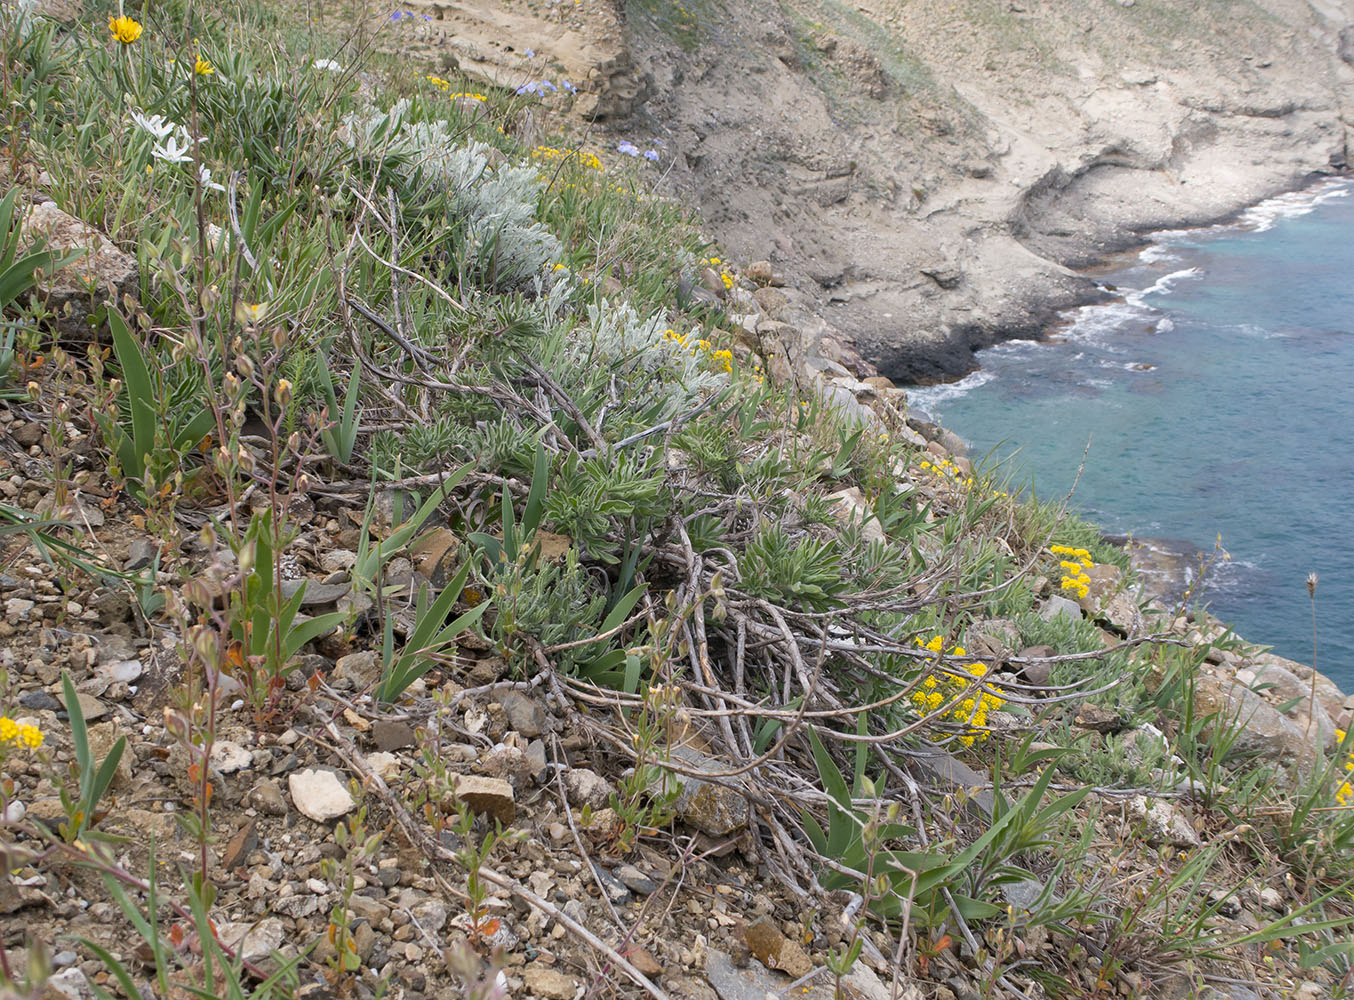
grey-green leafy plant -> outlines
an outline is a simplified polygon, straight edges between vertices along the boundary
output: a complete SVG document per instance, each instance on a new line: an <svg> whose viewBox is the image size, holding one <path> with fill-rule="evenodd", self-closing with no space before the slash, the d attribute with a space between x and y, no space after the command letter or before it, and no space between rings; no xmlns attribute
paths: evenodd
<svg viewBox="0 0 1354 1000"><path fill-rule="evenodd" d="M99 803L109 788L126 746L126 737L118 737L101 763L94 759L88 737L88 729L75 687L68 673L63 670L62 681L64 704L69 717L73 748L75 752L76 785L75 794L66 786L61 787L60 797L67 819L58 830L65 841L72 843L92 834Z"/></svg>
<svg viewBox="0 0 1354 1000"><path fill-rule="evenodd" d="M807 536L793 542L780 523L764 524L748 542L743 555L741 585L750 593L785 605L797 604L811 610L823 611L840 604L840 596L847 586L842 574L839 548L833 539Z"/></svg>
<svg viewBox="0 0 1354 1000"><path fill-rule="evenodd" d="M118 414L95 414L106 440L115 451L123 474L130 480L143 483L148 472L161 472L177 464L181 455L199 442L215 428L215 418L204 398L191 390L176 393L173 399L161 380L152 376L150 360L125 320L115 309L109 309L108 318L115 351L123 378L125 398L118 401Z"/></svg>
<svg viewBox="0 0 1354 1000"><path fill-rule="evenodd" d="M272 510L268 509L253 514L244 538L235 550L242 574L241 586L231 596L231 629L234 638L241 644L243 662L234 666L256 713L263 713L284 687L286 678L296 667L296 656L304 646L342 624L348 617L342 612L335 612L303 619L300 612L308 584L303 580L289 596L283 593L281 580L275 575L284 537L276 529Z"/></svg>
<svg viewBox="0 0 1354 1000"><path fill-rule="evenodd" d="M455 646L457 637L476 625L490 605L488 601L483 601L451 620L447 620L463 591L472 564L468 559L456 575L430 604L426 584L418 593L415 609L415 624L398 656L393 656L393 626L388 618L383 637L383 674L376 695L380 701L393 702L416 680L424 675Z"/></svg>
<svg viewBox="0 0 1354 1000"><path fill-rule="evenodd" d="M361 382L361 364L355 364L349 378L342 405L338 404L326 350L321 350L318 367L327 410L328 423L321 429L321 437L329 456L339 463L348 464L353 454L361 412L358 404Z"/></svg>

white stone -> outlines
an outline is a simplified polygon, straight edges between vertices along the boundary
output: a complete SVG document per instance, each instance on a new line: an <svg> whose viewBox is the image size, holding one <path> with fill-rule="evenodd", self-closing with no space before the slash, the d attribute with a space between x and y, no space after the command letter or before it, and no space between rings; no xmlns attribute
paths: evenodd
<svg viewBox="0 0 1354 1000"><path fill-rule="evenodd" d="M94 994L85 975L78 967L71 967L49 977L45 984L46 989L72 1000L86 1000Z"/></svg>
<svg viewBox="0 0 1354 1000"><path fill-rule="evenodd" d="M26 619L35 606L35 601L21 598L12 598L6 601L6 617L11 620L21 620Z"/></svg>
<svg viewBox="0 0 1354 1000"><path fill-rule="evenodd" d="M252 763L252 753L234 741L224 740L213 744L211 755L211 765L223 774L231 774L250 767Z"/></svg>
<svg viewBox="0 0 1354 1000"><path fill-rule="evenodd" d="M317 822L326 822L344 815L353 810L356 804L348 789L333 771L308 768L288 775L289 792L299 812Z"/></svg>
<svg viewBox="0 0 1354 1000"><path fill-rule="evenodd" d="M1267 886L1259 891L1259 901L1264 908L1276 911L1280 911L1284 910L1283 896L1278 890L1271 886Z"/></svg>
<svg viewBox="0 0 1354 1000"><path fill-rule="evenodd" d="M285 932L283 922L274 916L255 923L227 923L218 926L217 936L221 942L241 954L245 961L253 963L260 962L282 947Z"/></svg>
<svg viewBox="0 0 1354 1000"><path fill-rule="evenodd" d="M97 674L111 682L118 682L130 684L138 680L144 672L144 665L137 659L127 659L104 664L97 669Z"/></svg>
<svg viewBox="0 0 1354 1000"><path fill-rule="evenodd" d="M1181 848L1197 848L1201 846L1201 841L1187 814L1183 809L1160 800L1149 801L1145 796L1139 795L1131 799L1128 804L1128 812L1135 822L1143 824L1148 840L1155 844L1168 844Z"/></svg>
<svg viewBox="0 0 1354 1000"><path fill-rule="evenodd" d="M400 770L400 760L394 753L379 751L368 755L366 759L367 765L373 772L384 780L388 780L398 774Z"/></svg>

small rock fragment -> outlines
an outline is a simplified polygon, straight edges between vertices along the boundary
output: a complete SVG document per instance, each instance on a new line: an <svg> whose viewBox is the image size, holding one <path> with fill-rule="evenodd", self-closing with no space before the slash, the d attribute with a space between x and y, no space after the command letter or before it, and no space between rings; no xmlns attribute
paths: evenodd
<svg viewBox="0 0 1354 1000"><path fill-rule="evenodd" d="M404 722L379 720L372 723L370 734L377 751L388 752L414 746L416 741L416 733L413 727Z"/></svg>
<svg viewBox="0 0 1354 1000"><path fill-rule="evenodd" d="M553 968L537 964L531 964L522 969L522 976L527 992L544 1000L573 1000L578 990L578 985L573 978Z"/></svg>
<svg viewBox="0 0 1354 1000"><path fill-rule="evenodd" d="M511 824L515 817L515 801L512 785L501 779L472 775L460 775L455 780L455 796L476 814L487 815L506 826Z"/></svg>
<svg viewBox="0 0 1354 1000"><path fill-rule="evenodd" d="M287 814L287 807L279 786L276 781L270 778L265 778L258 781L246 795L245 804L264 815L281 816Z"/></svg>
<svg viewBox="0 0 1354 1000"><path fill-rule="evenodd" d="M601 809L608 805L615 790L612 785L594 771L586 768L572 768L564 773L563 780L569 803L577 808Z"/></svg>
<svg viewBox="0 0 1354 1000"><path fill-rule="evenodd" d="M346 786L333 771L308 768L288 775L288 783L293 802L302 814L317 822L326 822L344 815L354 809L356 804Z"/></svg>
<svg viewBox="0 0 1354 1000"><path fill-rule="evenodd" d="M212 766L223 774L232 774L250 767L252 763L252 754L237 742L226 740L222 740L213 744L210 757Z"/></svg>
<svg viewBox="0 0 1354 1000"><path fill-rule="evenodd" d="M217 927L217 938L228 947L233 949L247 962L256 963L268 958L273 952L281 949L285 931L282 921L274 916L255 923L225 923Z"/></svg>
<svg viewBox="0 0 1354 1000"><path fill-rule="evenodd" d="M539 737L546 727L546 716L544 710L536 700L519 691L508 691L499 699L506 714L509 729L516 731L528 739Z"/></svg>

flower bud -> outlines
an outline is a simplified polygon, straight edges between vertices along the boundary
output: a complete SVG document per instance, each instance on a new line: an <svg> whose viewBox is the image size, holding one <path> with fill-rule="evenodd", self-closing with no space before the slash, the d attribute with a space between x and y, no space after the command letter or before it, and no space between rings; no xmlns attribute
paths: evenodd
<svg viewBox="0 0 1354 1000"><path fill-rule="evenodd" d="M279 380L275 388L275 400L280 408L285 409L289 406L292 398L292 383L287 379L284 378Z"/></svg>

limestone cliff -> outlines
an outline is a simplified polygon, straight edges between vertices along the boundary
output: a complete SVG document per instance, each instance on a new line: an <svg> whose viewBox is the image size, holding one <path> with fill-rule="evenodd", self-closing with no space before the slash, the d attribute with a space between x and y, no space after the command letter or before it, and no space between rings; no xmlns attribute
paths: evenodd
<svg viewBox="0 0 1354 1000"><path fill-rule="evenodd" d="M583 85L578 108L601 126L663 139L668 185L699 206L713 234L729 250L752 259L767 257L820 294L819 311L887 374L900 380L950 377L972 367L971 349L1014 335L1036 336L1058 309L1100 294L1091 280L1073 271L1149 229L1215 220L1261 198L1346 166L1354 83L1354 0L859 0L850 6L834 0L629 0L624 10L568 4L522 6L467 0L459 5L435 5L462 68L502 81L525 72L521 52L534 45L539 64L573 74ZM502 44L507 17L516 46Z"/></svg>

